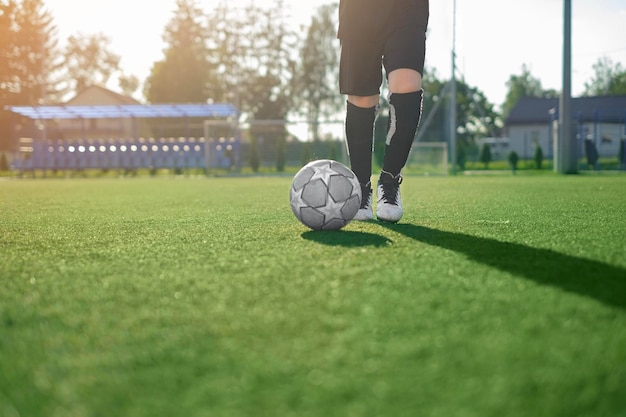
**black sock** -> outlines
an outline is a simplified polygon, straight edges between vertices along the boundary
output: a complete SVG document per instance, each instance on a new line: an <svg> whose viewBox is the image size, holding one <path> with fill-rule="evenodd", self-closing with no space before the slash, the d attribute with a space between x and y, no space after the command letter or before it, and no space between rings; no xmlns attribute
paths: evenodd
<svg viewBox="0 0 626 417"><path fill-rule="evenodd" d="M419 123L422 109L422 100L423 90L414 92L401 94L395 93L391 94L390 101L389 129L386 141L385 152L382 169L394 176L398 176L407 161Z"/></svg>
<svg viewBox="0 0 626 417"><path fill-rule="evenodd" d="M364 185L370 182L372 171L373 138L374 124L377 112L377 106L369 108L361 108L347 101L346 126L346 137L351 168L356 175L360 183Z"/></svg>

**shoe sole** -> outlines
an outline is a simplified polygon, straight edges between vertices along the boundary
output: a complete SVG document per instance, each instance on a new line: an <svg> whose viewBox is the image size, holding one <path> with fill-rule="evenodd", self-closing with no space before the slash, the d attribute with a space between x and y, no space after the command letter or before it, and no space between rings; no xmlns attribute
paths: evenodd
<svg viewBox="0 0 626 417"><path fill-rule="evenodd" d="M397 219L386 219L380 216L377 216L377 219L382 222L391 223L397 223L401 218L401 217Z"/></svg>
<svg viewBox="0 0 626 417"><path fill-rule="evenodd" d="M365 214L361 216L360 216L358 212L353 219L353 220L358 221L366 221L373 220L373 214L371 213Z"/></svg>
<svg viewBox="0 0 626 417"><path fill-rule="evenodd" d="M379 220L385 222L393 223L397 223L402 217L403 216L403 212L401 211L395 215L391 215L387 214L388 215L382 214L382 215L378 212L376 213L378 221Z"/></svg>

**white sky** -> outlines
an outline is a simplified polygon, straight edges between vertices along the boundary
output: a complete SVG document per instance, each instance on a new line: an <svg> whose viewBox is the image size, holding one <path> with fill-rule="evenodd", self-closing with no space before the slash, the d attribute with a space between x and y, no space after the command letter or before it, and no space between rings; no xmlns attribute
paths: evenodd
<svg viewBox="0 0 626 417"><path fill-rule="evenodd" d="M490 101L498 106L504 102L507 81L512 74L520 75L523 63L529 67L532 75L540 79L544 88L561 89L562 57L563 0L457 0L456 46L457 64L467 83L478 88L485 93ZM124 71L145 81L154 62L162 59L162 33L175 8L176 0L46 0L45 4L53 16L61 44L69 36L80 32L86 34L103 33L111 39L111 51L121 56L121 64ZM580 95L592 75L592 65L604 55L626 67L626 0L572 0L573 27L572 90L574 95ZM431 13L427 46L427 66L436 68L439 78L450 77L453 22L453 0L435 0L431 2ZM287 0L295 19L300 23L308 23L309 17L319 5L328 4L329 0ZM207 9L216 4L217 0L202 0ZM274 2L266 0L255 0L257 5ZM231 0L231 3L247 3L247 0Z"/></svg>

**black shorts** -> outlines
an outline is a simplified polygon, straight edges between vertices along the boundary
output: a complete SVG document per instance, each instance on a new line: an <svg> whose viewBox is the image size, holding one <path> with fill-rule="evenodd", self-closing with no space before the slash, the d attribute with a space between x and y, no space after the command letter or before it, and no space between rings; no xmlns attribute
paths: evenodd
<svg viewBox="0 0 626 417"><path fill-rule="evenodd" d="M379 94L383 78L383 67L386 75L394 70L404 68L416 70L423 75L426 43L426 27L407 26L396 29L380 40L341 39L341 47L339 85L341 94L360 96L370 96Z"/></svg>

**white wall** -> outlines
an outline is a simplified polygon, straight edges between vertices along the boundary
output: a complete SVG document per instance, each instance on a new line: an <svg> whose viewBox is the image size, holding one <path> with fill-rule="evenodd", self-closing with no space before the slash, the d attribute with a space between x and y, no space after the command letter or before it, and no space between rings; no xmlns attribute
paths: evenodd
<svg viewBox="0 0 626 417"><path fill-rule="evenodd" d="M551 131L548 124L538 124L536 125L528 125L512 126L508 128L509 145L510 151L516 151L522 159L533 159L537 143L541 146L545 158L552 158L553 154L553 143L551 135ZM599 123L595 126L594 123L585 123L582 125L583 135L583 139L589 138L596 143L598 154L602 157L616 157L619 149L619 144L621 139L625 134L625 128L623 124L617 124ZM585 157L582 141L579 144L579 155L581 158ZM578 131L579 127L576 126L573 131L575 135Z"/></svg>
<svg viewBox="0 0 626 417"><path fill-rule="evenodd" d="M552 144L552 140L548 124L533 125L513 126L508 128L509 146L510 151L516 151L521 159L533 159L535 151L537 145L541 146L545 158L549 158L553 156Z"/></svg>

